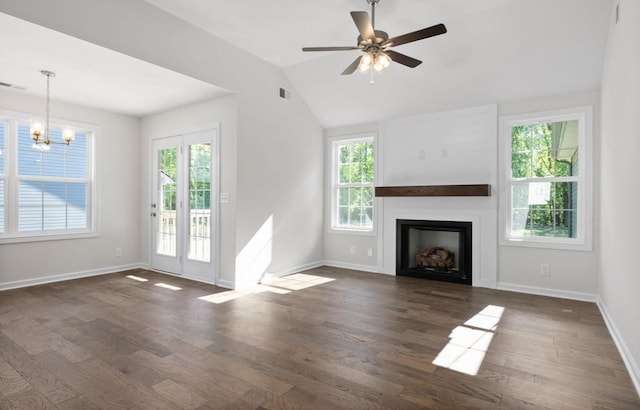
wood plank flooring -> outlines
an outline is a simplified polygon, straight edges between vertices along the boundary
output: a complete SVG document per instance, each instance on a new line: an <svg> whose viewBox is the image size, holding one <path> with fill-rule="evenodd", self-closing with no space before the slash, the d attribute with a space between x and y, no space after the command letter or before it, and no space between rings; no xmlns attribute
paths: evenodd
<svg viewBox="0 0 640 410"><path fill-rule="evenodd" d="M0 409L521 409L640 409L640 400L595 304L550 298L402 277L395 277L324 267L276 280L242 293L143 270L131 271L16 290L0 292Z"/></svg>

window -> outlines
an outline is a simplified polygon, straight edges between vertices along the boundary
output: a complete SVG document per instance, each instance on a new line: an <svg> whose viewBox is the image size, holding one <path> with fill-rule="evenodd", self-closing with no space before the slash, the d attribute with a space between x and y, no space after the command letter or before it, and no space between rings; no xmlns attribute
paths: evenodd
<svg viewBox="0 0 640 410"><path fill-rule="evenodd" d="M368 232L373 231L374 189L374 138L370 136L336 140L332 144L332 184L331 211L332 229Z"/></svg>
<svg viewBox="0 0 640 410"><path fill-rule="evenodd" d="M93 131L87 128L77 129L75 139L69 146L62 144L51 144L48 151L34 149L27 120L16 118L8 118L0 122L0 243L64 238L86 236L95 232L95 226L92 208L94 190L92 164L92 141ZM62 141L61 129L52 124L51 129L51 138L55 141Z"/></svg>
<svg viewBox="0 0 640 410"><path fill-rule="evenodd" d="M591 121L591 107L581 108L526 115L503 117L501 121L501 152L505 153L502 169L504 190L501 200L502 229L503 233L502 244L585 250L591 249Z"/></svg>

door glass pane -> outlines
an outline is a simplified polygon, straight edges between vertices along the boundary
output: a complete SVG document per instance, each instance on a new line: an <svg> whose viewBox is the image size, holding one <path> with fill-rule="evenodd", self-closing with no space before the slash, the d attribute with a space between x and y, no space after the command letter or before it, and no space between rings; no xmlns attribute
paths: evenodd
<svg viewBox="0 0 640 410"><path fill-rule="evenodd" d="M161 255L176 256L177 244L176 197L177 179L177 149L173 147L164 149L158 150L158 209L156 221L157 221L157 245L156 252Z"/></svg>
<svg viewBox="0 0 640 410"><path fill-rule="evenodd" d="M202 143L189 146L189 198L190 202L189 213L189 224L188 259L209 262L211 258L210 252L211 248L211 206L210 202L211 196L211 143Z"/></svg>

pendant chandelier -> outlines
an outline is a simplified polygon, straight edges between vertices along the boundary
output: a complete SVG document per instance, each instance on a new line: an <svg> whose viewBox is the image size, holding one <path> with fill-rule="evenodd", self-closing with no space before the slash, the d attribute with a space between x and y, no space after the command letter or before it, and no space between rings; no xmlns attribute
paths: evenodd
<svg viewBox="0 0 640 410"><path fill-rule="evenodd" d="M40 151L48 151L51 144L63 144L68 146L75 137L75 131L71 128L65 128L62 132L62 141L55 141L51 138L50 117L50 79L56 75L55 73L47 70L40 70L41 74L47 77L46 100L46 117L44 126L40 119L32 119L30 122L30 130L31 136L34 141L33 148Z"/></svg>

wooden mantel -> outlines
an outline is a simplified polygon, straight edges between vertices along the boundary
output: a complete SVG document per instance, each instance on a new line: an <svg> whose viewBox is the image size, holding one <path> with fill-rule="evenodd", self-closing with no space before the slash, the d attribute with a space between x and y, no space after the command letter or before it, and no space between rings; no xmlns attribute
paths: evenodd
<svg viewBox="0 0 640 410"><path fill-rule="evenodd" d="M436 197L467 196L491 196L491 184L468 184L466 185L438 185L416 186L383 186L375 187L375 197L400 197L415 196Z"/></svg>

